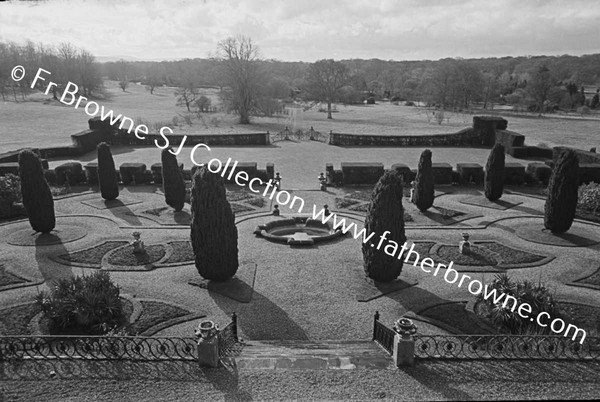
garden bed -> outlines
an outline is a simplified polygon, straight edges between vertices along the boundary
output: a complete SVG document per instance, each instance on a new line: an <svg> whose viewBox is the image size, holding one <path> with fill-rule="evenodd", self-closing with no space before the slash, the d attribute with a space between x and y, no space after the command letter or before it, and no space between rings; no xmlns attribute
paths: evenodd
<svg viewBox="0 0 600 402"><path fill-rule="evenodd" d="M174 241L174 242L167 243L171 246L173 251L169 258L162 263L164 264L171 264L185 262L194 262L195 258L192 246L190 241Z"/></svg>
<svg viewBox="0 0 600 402"><path fill-rule="evenodd" d="M20 305L0 310L0 335L20 335L29 334L29 323L41 310L39 306L33 302L28 304Z"/></svg>
<svg viewBox="0 0 600 402"><path fill-rule="evenodd" d="M27 280L20 277L10 272L6 271L4 265L0 265L0 288L7 286L28 282Z"/></svg>
<svg viewBox="0 0 600 402"><path fill-rule="evenodd" d="M133 246L129 244L129 246L121 248L110 254L108 258L108 263L113 265L122 266L138 266L156 263L164 257L166 252L164 247L161 245L151 245L145 247L145 253L133 253Z"/></svg>
<svg viewBox="0 0 600 402"><path fill-rule="evenodd" d="M71 253L65 254L59 256L62 260L74 263L79 263L97 265L101 264L103 256L110 251L129 243L126 241L108 241L88 249L83 250Z"/></svg>
<svg viewBox="0 0 600 402"><path fill-rule="evenodd" d="M190 312L181 308L168 304L156 301L141 301L143 310L139 318L134 323L130 325L128 329L131 334L141 334L154 326L159 324L165 321L184 316L190 314Z"/></svg>

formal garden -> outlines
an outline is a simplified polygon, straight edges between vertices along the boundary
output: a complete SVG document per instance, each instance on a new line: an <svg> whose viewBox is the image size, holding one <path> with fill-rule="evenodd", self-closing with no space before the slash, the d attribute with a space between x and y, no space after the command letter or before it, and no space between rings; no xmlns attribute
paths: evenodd
<svg viewBox="0 0 600 402"><path fill-rule="evenodd" d="M315 179L322 168L297 164L296 150L324 156L332 153L334 146L315 141L300 143L283 139L276 147L291 158L289 166L277 165L284 179L276 186L305 201L307 207L299 214L258 193L204 167L184 170L171 149L153 150L161 164L140 172L138 162L117 168L108 142L98 143L95 160L84 168L75 161L48 169L38 154L27 149L18 153L18 174L0 176L1 211L4 217L0 229L3 245L0 249L0 335L131 335L193 337L198 320L211 320L224 327L237 312L239 337L248 340L371 340L373 315L376 310L388 326L402 316L412 319L421 335L553 334L492 301L474 295L389 254L327 224L311 224L310 213L314 204L377 236L387 231L396 245L408 242L422 259L427 257L507 294L532 306L535 314L543 311L585 330L588 338L598 336L600 317L600 267L599 184L580 182L578 154L570 149L559 153L549 168L526 171L520 184L511 183L502 143L491 148L484 169L472 165L456 170L434 163L441 152L436 148L423 150L415 170L398 163L385 171L382 166L342 165L342 171L333 169ZM245 164L246 176L260 178L263 185L274 177L272 167L262 171ZM353 184L351 179L368 178L367 183Z"/></svg>

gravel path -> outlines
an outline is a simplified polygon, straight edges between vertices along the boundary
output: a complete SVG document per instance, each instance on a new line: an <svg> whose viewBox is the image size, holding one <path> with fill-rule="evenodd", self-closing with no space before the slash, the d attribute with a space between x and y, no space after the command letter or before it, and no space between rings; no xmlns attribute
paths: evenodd
<svg viewBox="0 0 600 402"><path fill-rule="evenodd" d="M600 363L536 362L490 362L422 361L415 368L382 370L326 370L304 371L287 370L275 371L267 370L237 371L225 368L200 370L193 363L174 363L136 364L134 369L121 365L113 367L114 371L107 370L108 362L96 363L104 365L97 372L91 363L78 363L71 374L63 374L60 369L45 361L46 369L55 369L57 373L54 378L43 374L37 362L39 375L34 374L25 367L18 369L20 380L9 379L14 370L0 366L5 380L0 382L0 401L29 401L33 400L56 401L138 401L223 400L227 401L266 400L496 400L555 399L560 396L566 399L598 399L600 395Z"/></svg>

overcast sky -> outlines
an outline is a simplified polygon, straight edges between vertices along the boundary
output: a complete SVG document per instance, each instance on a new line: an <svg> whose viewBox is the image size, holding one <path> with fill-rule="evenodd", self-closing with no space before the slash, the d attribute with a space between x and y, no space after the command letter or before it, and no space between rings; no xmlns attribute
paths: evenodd
<svg viewBox="0 0 600 402"><path fill-rule="evenodd" d="M100 57L127 57L150 60L207 57L215 51L218 40L240 33L249 36L257 43L264 58L294 61L313 61L324 58L345 59L351 58L397 60L438 59L448 57L483 57L494 56L582 54L600 53L600 1L596 0L380 0L353 0L345 1L323 0L186 0L86 1L50 0L38 2L0 2L0 41L22 42L27 39L48 44L70 42Z"/></svg>

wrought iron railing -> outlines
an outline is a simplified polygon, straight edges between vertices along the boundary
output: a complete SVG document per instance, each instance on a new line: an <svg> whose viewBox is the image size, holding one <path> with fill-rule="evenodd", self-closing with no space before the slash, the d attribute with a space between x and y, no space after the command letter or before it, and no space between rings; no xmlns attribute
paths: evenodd
<svg viewBox="0 0 600 402"><path fill-rule="evenodd" d="M600 360L600 338L588 338L581 344L568 338L560 336L530 335L415 335L415 357L427 359L500 359L523 360Z"/></svg>
<svg viewBox="0 0 600 402"><path fill-rule="evenodd" d="M0 361L32 359L72 359L95 360L121 360L144 361L177 360L197 360L197 340L193 338L158 337L102 336L0 336Z"/></svg>
<svg viewBox="0 0 600 402"><path fill-rule="evenodd" d="M0 361L61 359L66 360L118 360L141 361L198 360L198 338L123 336L85 336L43 335L41 336L0 336ZM231 355L238 350L239 342L237 330L237 315L233 313L231 322L217 333L219 353L220 357Z"/></svg>
<svg viewBox="0 0 600 402"><path fill-rule="evenodd" d="M237 316L235 312L231 315L232 321L226 326L221 330L217 333L218 340L219 357L226 357L232 355L236 350L236 346L238 345L239 341L237 330Z"/></svg>
<svg viewBox="0 0 600 402"><path fill-rule="evenodd" d="M293 131L286 127L285 129L270 137L270 142L272 143L285 140L294 141L310 141L329 142L329 136L325 135L320 132L314 130L313 127L306 131L300 130Z"/></svg>
<svg viewBox="0 0 600 402"><path fill-rule="evenodd" d="M396 333L391 329L387 327L379 321L380 316L378 312L376 312L374 317L373 336L373 340L385 349L390 355L393 354L393 350L394 338Z"/></svg>
<svg viewBox="0 0 600 402"><path fill-rule="evenodd" d="M562 336L534 335L423 335L417 334L412 337L415 342L415 358L426 359L448 359L527 360L600 360L600 337L588 338L582 343ZM374 317L373 340L383 347L388 353L393 354L393 345L396 332L379 321L380 316L377 311Z"/></svg>

